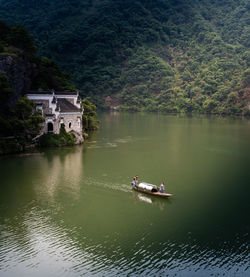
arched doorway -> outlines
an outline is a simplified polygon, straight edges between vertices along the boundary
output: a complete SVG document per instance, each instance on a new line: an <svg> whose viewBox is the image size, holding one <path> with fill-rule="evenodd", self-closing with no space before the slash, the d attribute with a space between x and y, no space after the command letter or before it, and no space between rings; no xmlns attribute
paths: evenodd
<svg viewBox="0 0 250 277"><path fill-rule="evenodd" d="M48 122L47 125L47 132L53 132L53 123L52 122Z"/></svg>

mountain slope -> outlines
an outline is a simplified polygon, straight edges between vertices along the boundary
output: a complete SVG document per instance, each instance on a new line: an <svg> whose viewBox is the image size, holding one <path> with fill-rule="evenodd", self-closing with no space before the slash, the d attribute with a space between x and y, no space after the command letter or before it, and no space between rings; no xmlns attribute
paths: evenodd
<svg viewBox="0 0 250 277"><path fill-rule="evenodd" d="M75 85L80 88L83 95L88 96L101 106L106 96L117 99L124 109L176 112L192 112L223 113L227 114L236 113L249 114L250 103L249 72L250 55L249 46L249 14L250 6L248 0L199 0L151 0L126 1L118 0L102 0L28 1L9 0L0 2L0 16L10 23L21 23L28 27L37 40L37 45L40 55L44 55L54 59L61 65L63 69L71 73Z"/></svg>
<svg viewBox="0 0 250 277"><path fill-rule="evenodd" d="M32 138L36 137L40 132L41 128L41 123L45 121L40 112L35 110L33 102L23 95L33 89L45 88L43 89L69 90L73 89L68 79L68 75L60 71L57 65L52 61L46 58L40 58L35 55L36 50L32 38L23 26L16 26L10 27L0 20L0 155L10 153L23 151L27 145L32 144Z"/></svg>

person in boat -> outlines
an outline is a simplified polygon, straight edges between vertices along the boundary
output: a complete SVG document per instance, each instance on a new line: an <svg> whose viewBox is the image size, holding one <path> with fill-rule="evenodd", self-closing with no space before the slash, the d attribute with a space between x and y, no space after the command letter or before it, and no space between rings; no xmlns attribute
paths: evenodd
<svg viewBox="0 0 250 277"><path fill-rule="evenodd" d="M162 182L160 186L160 192L163 193L165 192L164 182Z"/></svg>
<svg viewBox="0 0 250 277"><path fill-rule="evenodd" d="M136 184L138 184L138 175L135 176Z"/></svg>
<svg viewBox="0 0 250 277"><path fill-rule="evenodd" d="M136 177L134 177L132 182L132 186L137 187Z"/></svg>

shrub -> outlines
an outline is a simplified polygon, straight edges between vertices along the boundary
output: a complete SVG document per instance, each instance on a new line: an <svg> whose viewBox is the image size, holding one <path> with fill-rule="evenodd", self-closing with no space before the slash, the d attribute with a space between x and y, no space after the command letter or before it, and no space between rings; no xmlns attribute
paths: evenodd
<svg viewBox="0 0 250 277"><path fill-rule="evenodd" d="M68 133L66 132L64 124L62 124L60 129L60 133L58 134L49 133L45 134L40 138L39 143L41 147L54 147L71 146L75 144L76 140L75 135L72 133Z"/></svg>

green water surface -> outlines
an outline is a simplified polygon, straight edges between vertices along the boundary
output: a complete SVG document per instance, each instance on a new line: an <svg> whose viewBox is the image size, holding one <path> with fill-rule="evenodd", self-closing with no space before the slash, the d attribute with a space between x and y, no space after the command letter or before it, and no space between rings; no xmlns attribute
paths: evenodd
<svg viewBox="0 0 250 277"><path fill-rule="evenodd" d="M6 156L0 158L0 276L198 276L250 276L249 230L250 226L250 120L238 118L222 118L201 116L191 117L186 116L146 114L108 113L100 115L101 125L100 130L92 135L85 145L61 149L50 149L32 155ZM175 194L171 199L161 199L133 191L130 184L134 175L139 175L139 180L159 185L163 181L166 185L167 192Z"/></svg>

